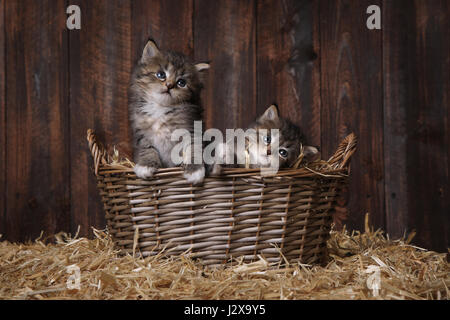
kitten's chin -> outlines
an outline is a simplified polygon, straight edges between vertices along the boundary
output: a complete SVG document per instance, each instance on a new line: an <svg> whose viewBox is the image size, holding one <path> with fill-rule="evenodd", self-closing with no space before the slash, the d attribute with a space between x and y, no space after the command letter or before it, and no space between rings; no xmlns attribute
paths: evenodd
<svg viewBox="0 0 450 320"><path fill-rule="evenodd" d="M165 92L167 93L162 93L158 94L158 96L157 100L159 104L164 105L169 105L173 103L174 101L173 97L169 93Z"/></svg>
<svg viewBox="0 0 450 320"><path fill-rule="evenodd" d="M175 100L171 94L167 92L153 92L149 95L147 100L150 102L153 102L163 106L165 106L173 104L175 101Z"/></svg>

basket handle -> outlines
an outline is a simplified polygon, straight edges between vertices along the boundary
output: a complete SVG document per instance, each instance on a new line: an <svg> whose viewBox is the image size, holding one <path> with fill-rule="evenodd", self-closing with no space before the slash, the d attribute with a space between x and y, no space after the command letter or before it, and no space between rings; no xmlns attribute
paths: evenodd
<svg viewBox="0 0 450 320"><path fill-rule="evenodd" d="M98 175L98 170L100 163L104 164L108 164L107 157L107 153L103 146L100 142L98 142L97 138L92 129L88 129L87 132L87 138L89 146L92 156L94 160L95 175Z"/></svg>
<svg viewBox="0 0 450 320"><path fill-rule="evenodd" d="M342 169L348 166L347 171L350 169L349 164L349 160L356 150L357 140L355 133L351 133L340 143L335 154L327 161L331 166L337 169Z"/></svg>

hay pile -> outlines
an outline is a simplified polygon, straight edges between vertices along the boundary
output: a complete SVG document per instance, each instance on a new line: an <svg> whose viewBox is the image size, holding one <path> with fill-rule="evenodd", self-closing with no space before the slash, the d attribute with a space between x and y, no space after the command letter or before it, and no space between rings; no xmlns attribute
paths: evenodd
<svg viewBox="0 0 450 320"><path fill-rule="evenodd" d="M281 268L269 264L263 259L250 264L242 264L224 269L205 268L185 255L179 258L163 258L163 255L143 259L119 255L107 233L94 229L95 239L71 237L63 233L56 235L56 243L46 244L38 239L28 244L13 244L6 241L0 242L0 299L445 299L449 300L450 270L445 253L440 254L410 245L413 234L406 239L393 241L384 236L382 231L372 231L366 224L366 229L364 234L333 231L328 243L331 259L326 267L301 265L290 265ZM80 268L80 288L67 289L67 284L76 285L74 265Z"/></svg>

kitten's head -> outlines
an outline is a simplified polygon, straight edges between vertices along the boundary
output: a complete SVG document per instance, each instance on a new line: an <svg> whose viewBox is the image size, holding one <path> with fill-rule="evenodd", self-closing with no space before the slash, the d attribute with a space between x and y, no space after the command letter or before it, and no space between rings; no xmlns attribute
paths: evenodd
<svg viewBox="0 0 450 320"><path fill-rule="evenodd" d="M154 41L149 40L144 49L141 57L133 73L131 89L143 96L145 100L155 102L161 105L172 105L184 102L193 102L198 98L201 88L200 73L209 68L209 64L205 63L193 64L182 54L170 51L160 51Z"/></svg>
<svg viewBox="0 0 450 320"><path fill-rule="evenodd" d="M272 105L256 121L250 128L255 129L257 133L257 139L265 144L267 148L258 148L257 142L250 143L249 152L252 163L257 163L256 167L262 167L269 166L274 156L278 158L280 168L292 167L299 157L301 145L303 146L304 158L307 161L313 161L318 155L318 148L311 146L306 146L304 138L299 127L295 125L290 121L279 116L276 106ZM271 129L278 129L279 134L278 139L279 143L278 152L272 152L275 137L271 136Z"/></svg>

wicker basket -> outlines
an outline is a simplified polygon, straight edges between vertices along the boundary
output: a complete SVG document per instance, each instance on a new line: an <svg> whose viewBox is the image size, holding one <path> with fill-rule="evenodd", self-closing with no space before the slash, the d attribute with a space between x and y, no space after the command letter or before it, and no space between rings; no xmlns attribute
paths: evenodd
<svg viewBox="0 0 450 320"><path fill-rule="evenodd" d="M154 255L161 253L168 255L188 254L193 258L200 258L205 265L214 265L242 261L247 262L258 260L260 255L269 262L292 263L300 262L309 264L327 261L326 242L328 238L336 199L342 186L347 183L350 156L355 152L356 139L353 133L344 139L334 154L321 169L316 168L282 169L274 177L261 177L259 169L226 169L220 177L206 178L203 186L193 186L184 181L181 168L160 168L152 179L144 180L136 178L131 165L118 164L97 141L92 130L88 130L87 140L93 157L98 186L104 205L108 230L119 248L131 254Z"/></svg>

